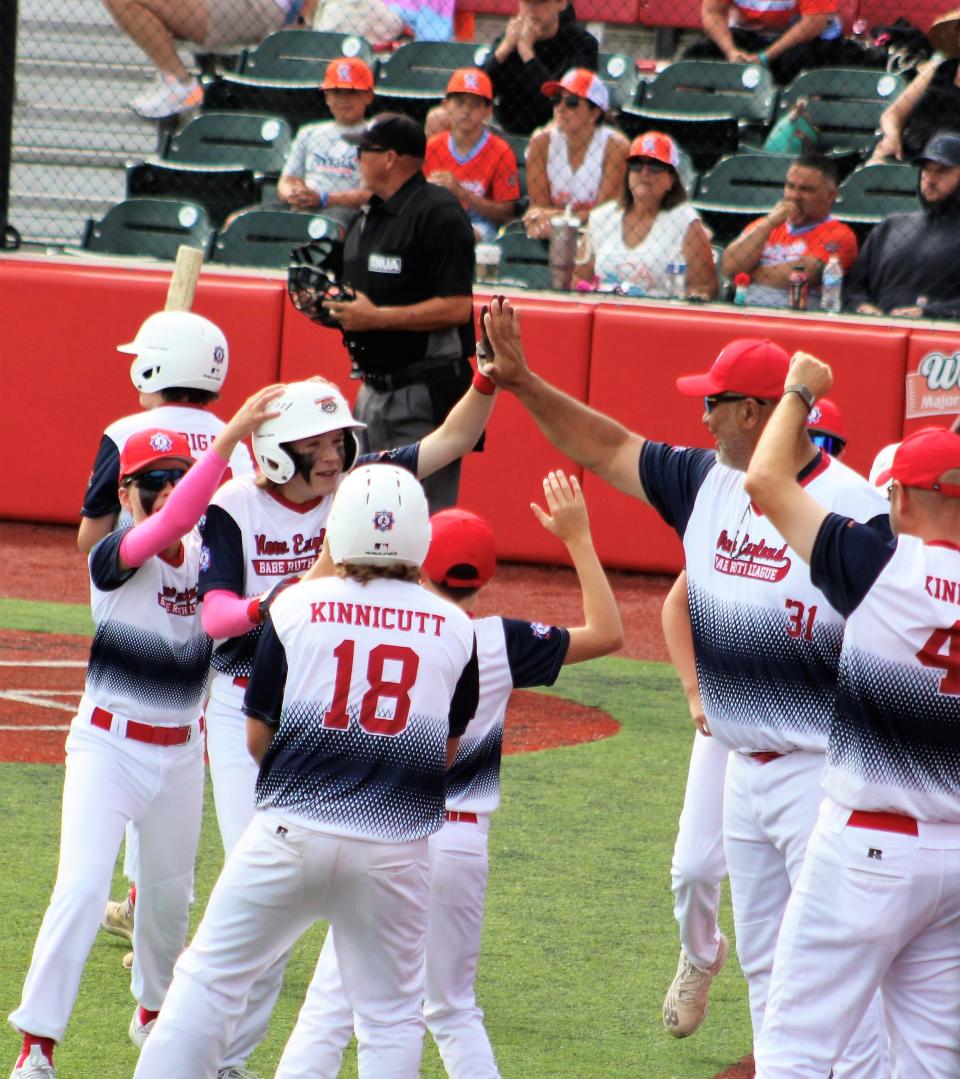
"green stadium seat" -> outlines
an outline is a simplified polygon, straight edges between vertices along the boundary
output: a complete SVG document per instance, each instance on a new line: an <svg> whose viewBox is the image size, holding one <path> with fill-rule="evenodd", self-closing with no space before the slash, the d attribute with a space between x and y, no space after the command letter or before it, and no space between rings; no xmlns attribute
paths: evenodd
<svg viewBox="0 0 960 1079"><path fill-rule="evenodd" d="M165 161L193 165L240 165L266 176L279 176L291 149L293 135L290 125L281 117L258 113L227 112L223 113L205 113L193 119L180 131L167 137L159 157Z"/></svg>
<svg viewBox="0 0 960 1079"><path fill-rule="evenodd" d="M315 81L269 80L225 72L204 84L203 112L234 112L270 114L284 119L294 133L302 124L331 119L322 92Z"/></svg>
<svg viewBox="0 0 960 1079"><path fill-rule="evenodd" d="M915 211L918 207L917 193L918 175L916 167L906 164L881 163L863 166L850 174L840 186L838 199L832 212L836 218L852 226L862 241L871 228L890 214Z"/></svg>
<svg viewBox="0 0 960 1079"><path fill-rule="evenodd" d="M495 240L502 254L498 272L498 283L529 288L550 289L550 270L548 260L548 244L544 241L529 238L522 228L508 228Z"/></svg>
<svg viewBox="0 0 960 1079"><path fill-rule="evenodd" d="M315 240L332 237L342 242L345 230L339 222L327 217L292 211L251 209L236 216L227 228L217 236L213 256L215 262L226 264L274 268L286 268L290 260L291 250Z"/></svg>
<svg viewBox="0 0 960 1079"><path fill-rule="evenodd" d="M451 74L456 68L481 66L489 53L489 46L463 42L414 41L401 46L379 67L376 85L376 107L378 111L402 111L422 122L429 109L442 100Z"/></svg>
<svg viewBox="0 0 960 1079"><path fill-rule="evenodd" d="M786 173L793 159L791 155L741 153L723 159L700 178L696 196L691 202L712 229L718 242L724 245L737 236L748 221L764 214L782 198Z"/></svg>
<svg viewBox="0 0 960 1079"><path fill-rule="evenodd" d="M598 73L609 90L611 108L616 108L633 103L636 97L639 81L636 63L629 55L618 53L601 53L598 58Z"/></svg>
<svg viewBox="0 0 960 1079"><path fill-rule="evenodd" d="M215 233L206 209L194 203L167 199L133 198L121 202L111 207L101 221L88 220L81 243L82 249L88 252L146 257L174 260L180 245L187 245L201 249L207 257L213 244Z"/></svg>
<svg viewBox="0 0 960 1079"><path fill-rule="evenodd" d="M245 75L272 80L312 81L316 85L321 84L327 65L331 60L341 56L356 57L362 60L375 72L377 61L372 47L367 40L357 35L333 33L301 29L283 29L271 34L253 49L245 52L240 63L239 72Z"/></svg>
<svg viewBox="0 0 960 1079"><path fill-rule="evenodd" d="M261 194L256 175L252 170L239 165L186 165L160 160L129 164L126 173L126 198L149 198L174 199L196 203L205 207L213 226L219 228L228 215L241 208L260 201Z"/></svg>

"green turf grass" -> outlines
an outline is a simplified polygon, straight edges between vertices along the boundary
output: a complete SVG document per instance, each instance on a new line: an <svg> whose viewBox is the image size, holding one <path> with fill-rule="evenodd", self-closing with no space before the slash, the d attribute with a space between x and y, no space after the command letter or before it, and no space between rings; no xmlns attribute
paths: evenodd
<svg viewBox="0 0 960 1079"><path fill-rule="evenodd" d="M606 710L623 725L620 734L598 743L507 757L503 769L503 805L494 818L490 836L491 874L477 992L504 1077L516 1079L708 1079L751 1049L745 989L733 955L712 990L710 1016L697 1036L679 1042L662 1031L659 1006L676 967L678 947L668 869L692 734L672 669L661 664L609 659L564 670L554 693ZM9 871L0 878L0 898L7 926L0 939L0 1005L7 1013L16 1005L34 940L55 874L62 768L0 764L0 839ZM120 961L126 942L100 933L93 948L67 1035L57 1057L61 1079L130 1079L136 1054L125 1033L134 1004ZM298 944L267 1039L249 1063L265 1079L272 1074L312 971L323 933L318 927ZM221 852L209 790L198 866L196 919L220 866ZM445 1074L429 1038L422 1071L423 1079L441 1079ZM356 1076L355 1053L350 1049L341 1075ZM5 1043L11 1066L19 1044L11 1031ZM729 934L731 921L726 897L720 919ZM125 891L118 874L113 895Z"/></svg>
<svg viewBox="0 0 960 1079"><path fill-rule="evenodd" d="M4 598L0 597L0 629L93 636L93 622L88 604L69 604Z"/></svg>

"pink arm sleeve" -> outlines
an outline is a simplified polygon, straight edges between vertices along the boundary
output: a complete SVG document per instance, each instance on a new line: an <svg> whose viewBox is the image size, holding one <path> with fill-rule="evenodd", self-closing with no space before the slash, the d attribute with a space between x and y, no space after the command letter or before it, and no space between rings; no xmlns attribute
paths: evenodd
<svg viewBox="0 0 960 1079"><path fill-rule="evenodd" d="M217 639L238 637L246 633L255 625L248 616L248 606L251 601L225 589L217 589L204 594L201 610L201 620L204 631L212 638Z"/></svg>
<svg viewBox="0 0 960 1079"><path fill-rule="evenodd" d="M205 511L228 465L211 447L189 470L173 491L161 510L127 532L121 541L119 554L124 563L132 567L139 566L187 534L197 523Z"/></svg>

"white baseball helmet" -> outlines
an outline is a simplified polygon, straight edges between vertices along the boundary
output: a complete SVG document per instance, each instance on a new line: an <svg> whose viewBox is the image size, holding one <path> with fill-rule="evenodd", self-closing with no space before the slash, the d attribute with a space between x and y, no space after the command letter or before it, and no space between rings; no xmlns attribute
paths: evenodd
<svg viewBox="0 0 960 1079"><path fill-rule="evenodd" d="M228 346L223 332L210 320L191 312L162 311L151 315L144 321L132 342L117 346L117 351L135 355L130 372L132 381L137 391L152 392L179 387L219 392L225 379L228 366Z"/></svg>
<svg viewBox="0 0 960 1079"><path fill-rule="evenodd" d="M279 416L266 420L252 436L252 446L255 458L263 474L276 483L284 484L295 476L297 464L282 444L342 429L345 436L345 469L349 469L356 457L358 448L353 429L363 429L366 425L355 420L344 397L334 384L322 379L288 384L282 396L270 404L271 408L280 412Z"/></svg>
<svg viewBox="0 0 960 1079"><path fill-rule="evenodd" d="M357 565L396 565L421 566L429 548L431 533L427 500L420 482L407 470L386 463L359 467L345 477L336 493L327 524L327 536L333 562Z"/></svg>

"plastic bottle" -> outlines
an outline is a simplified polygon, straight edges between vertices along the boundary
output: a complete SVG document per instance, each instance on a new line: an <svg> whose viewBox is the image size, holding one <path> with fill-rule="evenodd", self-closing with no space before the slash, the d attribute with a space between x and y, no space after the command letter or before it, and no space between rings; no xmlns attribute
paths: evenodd
<svg viewBox="0 0 960 1079"><path fill-rule="evenodd" d="M733 283L735 287L735 292L733 301L735 305L746 305L747 301L747 289L750 283L750 275L746 273L738 273L734 278Z"/></svg>
<svg viewBox="0 0 960 1079"><path fill-rule="evenodd" d="M807 277L803 264L797 264L793 268L789 278L788 298L790 308L797 310L807 310Z"/></svg>
<svg viewBox="0 0 960 1079"><path fill-rule="evenodd" d="M827 249L829 253L828 261L822 273L820 307L824 313L839 314L842 307L842 294L843 272L835 245L829 245Z"/></svg>
<svg viewBox="0 0 960 1079"><path fill-rule="evenodd" d="M666 267L667 281L667 297L674 299L684 299L686 295L686 266L682 255L678 254Z"/></svg>

